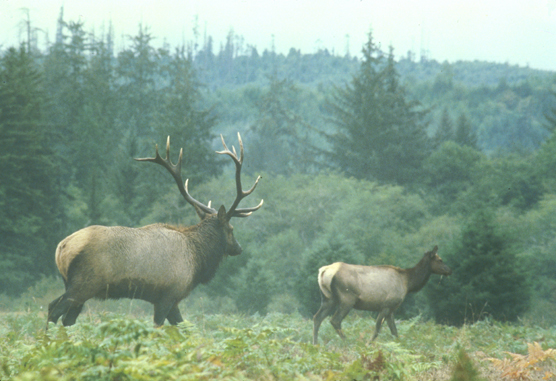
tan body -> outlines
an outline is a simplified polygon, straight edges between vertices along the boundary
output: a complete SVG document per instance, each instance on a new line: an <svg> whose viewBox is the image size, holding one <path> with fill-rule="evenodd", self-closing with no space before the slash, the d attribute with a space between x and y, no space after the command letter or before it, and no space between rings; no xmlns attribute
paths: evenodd
<svg viewBox="0 0 556 381"><path fill-rule="evenodd" d="M217 216L208 215L198 224L192 227L180 228L162 224L149 225L141 228L91 226L77 231L60 242L56 251L56 263L66 285L66 293L51 303L49 310L49 321L55 321L63 314L63 325L73 325L85 302L90 299L124 298L141 299L154 304L154 320L157 325L162 325L166 317L172 325L183 321L177 305L200 283L207 283L214 275L223 257L227 255L238 255L242 249L232 236L226 235Z"/></svg>
<svg viewBox="0 0 556 381"><path fill-rule="evenodd" d="M210 228L210 221L193 227L179 228L162 224L154 224L139 228L92 226L79 230L59 243L56 253L56 263L61 274L66 282L86 282L86 288L74 297L75 301L82 303L93 297L99 298L116 297L117 288L123 285L134 294L128 296L153 302L146 291L147 285L151 285L159 290L172 290L175 298L184 299L198 283L205 283L212 278L216 269L204 268L203 263L219 262L226 252L226 239L224 235L206 240L201 232ZM76 265L68 275L71 265L76 258L80 262L79 269ZM198 261L197 253L204 253L208 254L204 261ZM157 293L153 289L150 294Z"/></svg>
<svg viewBox="0 0 556 381"><path fill-rule="evenodd" d="M78 256L91 256L90 259L103 264L95 267L96 282L100 284L110 284L124 276L129 279L135 279L151 283L158 280L164 286L178 282L184 278L191 282L194 272L193 264L189 263L186 253L192 250L194 246L185 235L175 228L160 224L155 224L139 228L95 226L87 227L72 234L59 243L56 252L56 263L62 277L67 281L69 268L74 259Z"/></svg>
<svg viewBox="0 0 556 381"><path fill-rule="evenodd" d="M236 165L236 198L229 211L222 205L218 211L199 202L190 196L180 174L181 168L182 150L177 164L172 164L169 158L169 137L168 139L165 160L160 156L157 147L155 158L136 159L140 161L149 161L163 166L171 173L182 195L195 209L201 221L197 225L186 227L179 227L163 224L154 224L138 228L91 226L75 232L60 242L56 250L55 258L57 266L64 280L66 292L50 303L47 322L57 322L61 316L64 325L74 324L86 301L92 298L134 298L151 302L154 306L154 323L161 326L167 318L172 325L184 321L177 305L200 283L206 283L212 279L223 257L241 255L242 248L233 236L233 228L229 222L232 217L247 217L262 206L262 200L257 207L238 208L240 201L254 191L259 178L249 191L242 191L240 173L243 160L243 146L238 133L240 148L240 158L234 148L231 152L222 139L225 150L217 153L229 155Z"/></svg>
<svg viewBox="0 0 556 381"><path fill-rule="evenodd" d="M353 307L358 310L379 311L386 307L393 308L397 308L403 301L408 291L408 282L407 275L402 269L391 266L360 266L338 262L331 265L319 268L319 286L324 294L329 298L333 298L331 287L331 278L336 277L337 282L336 287L342 288L342 292L348 292L357 296L357 300ZM344 281L349 278L348 282Z"/></svg>
<svg viewBox="0 0 556 381"><path fill-rule="evenodd" d="M419 291L427 282L431 274L450 275L451 271L442 261L437 254L437 246L432 251L425 254L423 258L414 268L404 269L392 266L369 266L355 265L338 262L319 268L318 281L322 299L321 307L314 317L313 343L316 344L318 339L318 331L322 322L327 316L332 315L331 323L341 337L345 338L341 328L341 322L352 308L359 310L374 311L380 312L376 324L376 328L372 340L376 338L380 330L382 322L386 319L392 334L397 336L397 331L393 317L393 313L401 304L408 293Z"/></svg>

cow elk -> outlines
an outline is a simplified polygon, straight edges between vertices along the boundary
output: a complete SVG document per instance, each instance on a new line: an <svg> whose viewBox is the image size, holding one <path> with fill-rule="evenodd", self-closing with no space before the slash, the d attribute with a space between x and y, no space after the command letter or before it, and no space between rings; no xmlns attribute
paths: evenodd
<svg viewBox="0 0 556 381"><path fill-rule="evenodd" d="M342 339L346 337L341 328L341 323L352 308L359 310L374 311L378 312L375 331L371 341L378 336L382 324L385 318L393 336L398 336L393 314L401 304L408 293L415 293L423 288L432 274L445 275L451 275L452 271L437 254L438 247L434 246L433 250L426 253L416 266L407 270L392 266L369 266L355 265L338 262L320 268L318 274L318 283L321 293L321 307L314 316L313 344L317 344L319 328L322 322L327 316L332 315L330 322Z"/></svg>
<svg viewBox="0 0 556 381"><path fill-rule="evenodd" d="M244 155L243 143L238 132L240 153L238 157L234 146L230 152L221 136L224 150L216 153L230 156L235 164L235 175L237 195L228 212L223 205L217 210L194 199L188 192L188 181L183 182L181 175L182 149L176 165L169 160L170 137L167 141L165 160L160 156L157 145L155 157L135 160L156 163L165 168L172 175L184 199L193 206L200 219L199 223L193 226L182 227L165 224L154 224L138 228L115 226L90 226L73 233L60 242L56 250L56 263L65 283L65 293L50 303L48 310L47 327L49 322L56 323L61 316L64 327L74 324L86 301L92 298L134 298L148 301L154 305L154 323L158 326L163 325L166 318L173 326L183 321L178 305L197 285L211 281L223 257L239 255L243 250L234 237L230 221L232 217L246 217L264 205L262 200L256 207L238 208L240 201L253 192L258 183L260 175L249 190L244 191L241 184L241 172Z"/></svg>

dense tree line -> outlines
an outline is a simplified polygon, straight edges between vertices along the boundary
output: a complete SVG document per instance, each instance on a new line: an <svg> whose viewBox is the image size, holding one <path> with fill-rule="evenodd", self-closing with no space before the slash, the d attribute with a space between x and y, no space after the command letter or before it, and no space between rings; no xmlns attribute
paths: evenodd
<svg viewBox="0 0 556 381"><path fill-rule="evenodd" d="M393 48L384 53L370 35L360 58L333 55L325 50L306 55L292 49L287 56L266 50L260 54L231 32L219 53L214 53L212 38L199 45L155 49L148 29L141 26L122 51L114 52L112 34L99 37L86 33L83 23L60 21L56 41L43 52L29 44L0 51L0 217L0 247L1 293L16 296L41 277L56 274L53 258L56 243L69 233L92 224L139 226L150 222L195 223L197 219L166 174L132 160L136 157L151 156L170 134L176 158L179 146L184 148L184 176L190 179L191 192L215 204L226 204L234 192L233 175L214 152L218 132L228 137L240 130L246 146L245 177L264 175L256 195L265 199L265 206L253 217L236 223L236 236L244 248L244 254L224 262L212 283L197 290L197 295L210 295L208 309L259 312L274 310L314 313L320 304L315 274L319 266L335 261L410 266L436 243L441 255L454 270L454 275L404 303L402 317L421 313L456 325L486 316L511 321L531 310L538 317L556 312L556 262L550 255L556 244L553 213L556 190L554 120L555 116L554 77L531 69L473 63L440 64L428 61L395 60ZM495 71L509 76L477 83L468 80L476 67L478 77ZM187 303L196 309L195 294Z"/></svg>
<svg viewBox="0 0 556 381"><path fill-rule="evenodd" d="M187 175L194 185L207 177L219 174L220 168L210 150L214 117L211 111L198 106L199 91L191 65L183 49L155 51L151 44L152 36L142 28L130 41L130 46L116 55L112 51L110 34L103 39L96 39L85 32L82 23L61 23L57 41L44 52L30 50L24 45L4 51L0 61L0 95L2 99L0 112L2 176L2 229L0 268L9 275L3 277L2 291L11 294L20 292L30 285L32 279L55 272L52 254L57 241L78 228L93 224L114 224L137 225L170 186L153 168L141 168L132 158L153 155L154 143L163 142L168 134L172 136L172 144L187 151Z"/></svg>

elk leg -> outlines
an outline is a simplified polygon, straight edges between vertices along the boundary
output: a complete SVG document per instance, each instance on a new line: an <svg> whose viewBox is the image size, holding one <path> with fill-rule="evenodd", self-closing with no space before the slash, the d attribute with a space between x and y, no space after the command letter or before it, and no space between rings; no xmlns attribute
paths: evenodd
<svg viewBox="0 0 556 381"><path fill-rule="evenodd" d="M330 321L332 325L342 339L345 339L345 336L341 328L341 324L343 320L354 306L356 301L355 298L351 299L351 298L346 300L344 296L341 297L344 298L340 303L340 305L332 317Z"/></svg>
<svg viewBox="0 0 556 381"><path fill-rule="evenodd" d="M56 299L49 304L48 311L47 325L48 327L48 322L52 322L56 324L61 315L65 315L71 306L71 302L67 299L67 293L66 293Z"/></svg>
<svg viewBox="0 0 556 381"><path fill-rule="evenodd" d="M398 334L394 319L393 314L394 313L392 313L388 315L386 319L391 332L395 337L398 337Z"/></svg>
<svg viewBox="0 0 556 381"><path fill-rule="evenodd" d="M388 309L384 309L380 311L376 321L375 331L372 337L371 341L374 341L378 335L380 331L381 327L382 324L389 311Z"/></svg>
<svg viewBox="0 0 556 381"><path fill-rule="evenodd" d="M171 310L173 309L175 302L170 301L167 299L163 299L158 302L154 304L154 322L157 327L164 325L164 322L168 316ZM174 317L176 316L171 316Z"/></svg>
<svg viewBox="0 0 556 381"><path fill-rule="evenodd" d="M313 344L316 345L318 338L318 332L321 324L324 319L329 316L336 306L335 302L331 299L327 299L321 294L322 299L321 306L313 318L314 325L313 330Z"/></svg>
<svg viewBox="0 0 556 381"><path fill-rule="evenodd" d="M168 322L172 325L176 325L184 321L178 307L179 302L178 302L171 308L167 316Z"/></svg>
<svg viewBox="0 0 556 381"><path fill-rule="evenodd" d="M74 324L75 324L77 318L81 312L83 307L83 304L74 305L76 304L70 306L68 310L65 314L62 320L63 325L66 326L70 326Z"/></svg>

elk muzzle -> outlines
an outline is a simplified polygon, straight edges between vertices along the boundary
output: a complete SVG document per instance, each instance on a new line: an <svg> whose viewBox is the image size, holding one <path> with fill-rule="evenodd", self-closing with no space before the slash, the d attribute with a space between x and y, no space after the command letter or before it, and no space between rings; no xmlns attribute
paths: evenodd
<svg viewBox="0 0 556 381"><path fill-rule="evenodd" d="M446 265L438 255L439 254L435 254L432 258L431 265L431 269L433 273L439 275L448 276L452 274L452 272L451 268Z"/></svg>
<svg viewBox="0 0 556 381"><path fill-rule="evenodd" d="M441 262L439 263L435 263L435 265L433 268L433 272L439 275L441 275L448 276L452 274L452 269L443 263Z"/></svg>
<svg viewBox="0 0 556 381"><path fill-rule="evenodd" d="M242 252L242 248L240 244L232 236L233 244L229 246L228 254L231 256L236 256L241 254Z"/></svg>

